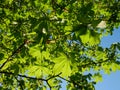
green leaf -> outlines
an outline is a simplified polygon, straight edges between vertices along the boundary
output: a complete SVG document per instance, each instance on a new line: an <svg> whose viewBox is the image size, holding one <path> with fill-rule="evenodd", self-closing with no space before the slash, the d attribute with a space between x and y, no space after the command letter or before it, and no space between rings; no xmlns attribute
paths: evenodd
<svg viewBox="0 0 120 90"><path fill-rule="evenodd" d="M111 64L102 64L102 67L103 69L106 74L110 74L111 66Z"/></svg>
<svg viewBox="0 0 120 90"><path fill-rule="evenodd" d="M50 53L47 51L43 51L42 54L45 59L52 59L50 57Z"/></svg>
<svg viewBox="0 0 120 90"><path fill-rule="evenodd" d="M29 54L35 58L36 57L38 59L43 60L42 54L40 50L40 46L38 45L34 46L29 49Z"/></svg>
<svg viewBox="0 0 120 90"><path fill-rule="evenodd" d="M63 73L60 75L67 77L71 75L71 63L70 58L69 60L65 54L61 54L61 56L59 56L59 57L54 59L55 64L53 70L55 73L56 74Z"/></svg>
<svg viewBox="0 0 120 90"><path fill-rule="evenodd" d="M87 43L90 45L95 45L100 43L100 35L96 32L92 30L88 30L86 34L82 35L80 35L80 37L82 41L84 44Z"/></svg>
<svg viewBox="0 0 120 90"><path fill-rule="evenodd" d="M65 35L67 35L71 33L72 31L72 26L65 26L64 31L65 31Z"/></svg>
<svg viewBox="0 0 120 90"><path fill-rule="evenodd" d="M4 56L4 54L2 53L0 53L0 60L2 60Z"/></svg>
<svg viewBox="0 0 120 90"><path fill-rule="evenodd" d="M96 54L96 59L99 60L103 60L103 61L107 59L107 54L104 52L100 51L96 51L95 56Z"/></svg>
<svg viewBox="0 0 120 90"><path fill-rule="evenodd" d="M113 72L117 72L115 71L120 70L120 65L116 64L117 63L112 63L111 68Z"/></svg>
<svg viewBox="0 0 120 90"><path fill-rule="evenodd" d="M95 27L101 22L100 18L99 20L95 20L92 22L92 26Z"/></svg>
<svg viewBox="0 0 120 90"><path fill-rule="evenodd" d="M101 82L102 80L102 75L99 73L95 73L93 77L93 78L95 81L96 82Z"/></svg>
<svg viewBox="0 0 120 90"><path fill-rule="evenodd" d="M47 68L40 65L32 65L34 66L30 66L29 71L29 75L36 76L37 77L41 77L42 75L46 75L51 74L50 70Z"/></svg>
<svg viewBox="0 0 120 90"><path fill-rule="evenodd" d="M39 66L34 66L30 67L29 71L29 75L36 76L37 77L41 77L42 75L42 68Z"/></svg>
<svg viewBox="0 0 120 90"><path fill-rule="evenodd" d="M0 8L0 14L2 14L2 8Z"/></svg>
<svg viewBox="0 0 120 90"><path fill-rule="evenodd" d="M82 24L81 25L77 25L73 27L73 31L75 31L76 38L77 37L79 37L81 35L85 35L87 32L87 26Z"/></svg>

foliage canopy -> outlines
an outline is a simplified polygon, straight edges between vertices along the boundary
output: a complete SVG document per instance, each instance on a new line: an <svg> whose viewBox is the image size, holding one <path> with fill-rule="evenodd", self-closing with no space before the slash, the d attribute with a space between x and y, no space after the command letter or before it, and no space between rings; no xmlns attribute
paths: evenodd
<svg viewBox="0 0 120 90"><path fill-rule="evenodd" d="M95 90L94 86L97 82L102 80L102 76L99 72L103 71L108 74L112 71L120 70L120 56L119 52L120 48L120 43L113 44L108 48L104 48L100 46L100 42L102 37L112 33L114 29L120 27L120 4L119 0L110 0L112 1L106 0L0 0L0 90L15 90L13 89L21 90L47 90L48 88L51 90L59 90L61 87L62 79L68 82L66 86L67 90Z"/></svg>

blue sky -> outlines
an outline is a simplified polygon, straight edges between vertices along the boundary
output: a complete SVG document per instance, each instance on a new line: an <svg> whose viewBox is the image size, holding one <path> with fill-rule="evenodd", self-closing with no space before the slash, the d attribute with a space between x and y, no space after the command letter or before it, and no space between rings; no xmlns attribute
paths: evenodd
<svg viewBox="0 0 120 90"><path fill-rule="evenodd" d="M95 85L96 90L120 90L120 71L115 71L117 72L113 72L109 75L104 74L103 77L103 81L98 83L97 83L96 87ZM109 36L111 35L102 38L101 46L102 45L104 47L111 47L109 46L113 43L120 42L120 28L116 29L115 29L112 36Z"/></svg>

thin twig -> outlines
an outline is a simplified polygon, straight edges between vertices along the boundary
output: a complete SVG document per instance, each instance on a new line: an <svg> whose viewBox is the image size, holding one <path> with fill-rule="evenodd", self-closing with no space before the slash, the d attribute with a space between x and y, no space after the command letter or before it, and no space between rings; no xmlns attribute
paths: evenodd
<svg viewBox="0 0 120 90"><path fill-rule="evenodd" d="M46 82L50 89L51 90L52 90L52 88L48 81L48 79Z"/></svg>
<svg viewBox="0 0 120 90"><path fill-rule="evenodd" d="M58 77L59 77L60 74L63 74L61 73L58 74L53 76L47 79L47 81L48 81L53 78Z"/></svg>
<svg viewBox="0 0 120 90"><path fill-rule="evenodd" d="M66 81L71 83L71 81L64 78L60 76L57 76L60 78Z"/></svg>
<svg viewBox="0 0 120 90"><path fill-rule="evenodd" d="M60 74L63 74L61 73L58 74L53 76L52 76L46 80L46 82L48 85L50 89L51 90L52 90L52 88L48 81L53 78L58 77L59 77Z"/></svg>
<svg viewBox="0 0 120 90"><path fill-rule="evenodd" d="M24 43L19 46L16 50L11 53L13 54L9 56L5 62L1 65L0 69L1 69L5 66L8 61L12 60L13 56L18 53L21 49L27 42L28 41L24 40Z"/></svg>
<svg viewBox="0 0 120 90"><path fill-rule="evenodd" d="M16 76L15 78L19 84L21 89L22 90L24 90L22 84L21 83L17 78Z"/></svg>
<svg viewBox="0 0 120 90"><path fill-rule="evenodd" d="M53 78L58 77L59 77L59 76L61 73L58 74L50 77L51 78L46 79L40 78L32 77L25 75L17 74L17 75L11 72L4 71L0 71L1 74L7 74L15 76L24 77L25 78L37 80L41 80L46 82L50 89L51 90L52 90L52 88L49 83L48 81ZM18 81L17 78L16 80ZM22 86L20 87L22 88ZM20 84L21 84L21 83L20 82ZM22 89L22 90L23 90L24 89Z"/></svg>
<svg viewBox="0 0 120 90"><path fill-rule="evenodd" d="M26 78L31 79L39 80L46 81L46 79L40 78L31 77L26 75L17 74L17 75L11 72L4 71L0 71L1 74L5 74L16 75L17 76Z"/></svg>

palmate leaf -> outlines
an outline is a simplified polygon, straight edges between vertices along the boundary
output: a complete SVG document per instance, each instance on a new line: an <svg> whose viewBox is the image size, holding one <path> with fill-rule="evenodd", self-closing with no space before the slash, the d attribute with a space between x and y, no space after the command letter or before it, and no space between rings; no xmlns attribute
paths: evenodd
<svg viewBox="0 0 120 90"><path fill-rule="evenodd" d="M38 45L31 47L29 51L30 55L34 57L37 57L41 55L41 54L40 50L39 45Z"/></svg>
<svg viewBox="0 0 120 90"><path fill-rule="evenodd" d="M34 59L35 57L37 61L40 65L41 61L43 61L43 56L41 50L40 52L40 47L41 46L37 45L32 47L29 49L29 53Z"/></svg>
<svg viewBox="0 0 120 90"><path fill-rule="evenodd" d="M29 73L29 75L35 76L39 78L40 77L43 75L47 75L51 73L49 69L46 67L44 67L40 65L33 65L35 66L30 66Z"/></svg>
<svg viewBox="0 0 120 90"><path fill-rule="evenodd" d="M34 66L30 67L29 71L30 69L29 75L32 75L37 77L41 77L42 73L42 68L39 66Z"/></svg>
<svg viewBox="0 0 120 90"><path fill-rule="evenodd" d="M71 62L67 57L65 54L61 54L61 56L59 56L59 57L54 59L55 64L53 70L55 73L56 74L63 73L61 75L65 77L67 77L71 75Z"/></svg>
<svg viewBox="0 0 120 90"><path fill-rule="evenodd" d="M84 44L87 43L90 45L95 45L100 43L100 34L92 30L87 30L87 33L86 33L82 35L80 35L80 37L82 41Z"/></svg>
<svg viewBox="0 0 120 90"><path fill-rule="evenodd" d="M50 53L47 51L43 51L42 54L42 56L46 59L50 59Z"/></svg>
<svg viewBox="0 0 120 90"><path fill-rule="evenodd" d="M36 61L34 61L35 65L33 63L29 68L29 74L34 76L39 77L41 76L41 74L47 75L51 73L49 69L46 67L44 67L44 63L45 65L44 60L45 59L50 59L50 53L47 51L42 51L40 50L40 46L38 45L31 47L29 51L29 54L34 58L36 58Z"/></svg>

